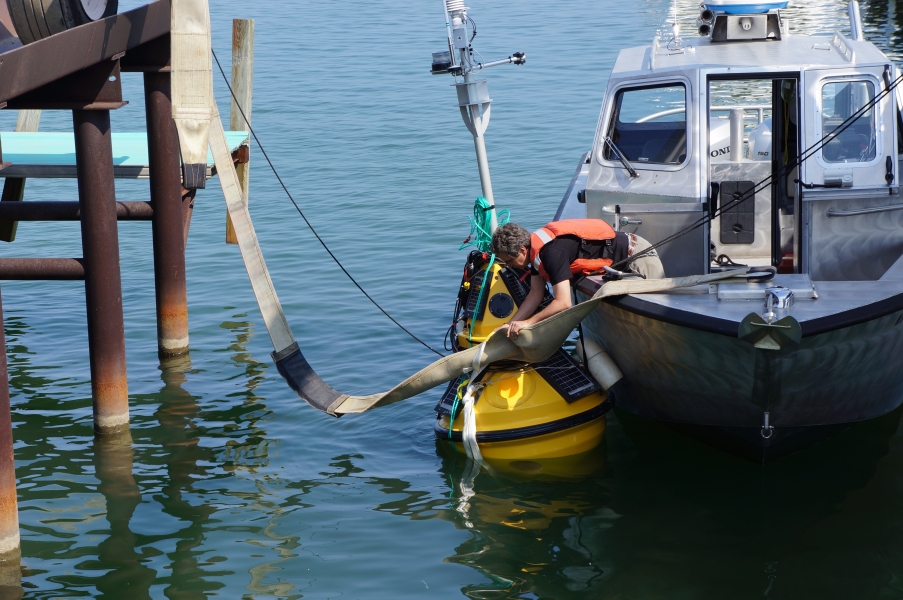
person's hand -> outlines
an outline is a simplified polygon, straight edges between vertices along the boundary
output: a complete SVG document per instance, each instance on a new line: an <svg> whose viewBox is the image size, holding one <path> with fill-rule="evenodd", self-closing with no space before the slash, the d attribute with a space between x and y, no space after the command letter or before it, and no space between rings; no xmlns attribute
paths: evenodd
<svg viewBox="0 0 903 600"><path fill-rule="evenodd" d="M520 330L528 325L528 323L524 321L513 321L507 324L507 337L513 339L517 338Z"/></svg>

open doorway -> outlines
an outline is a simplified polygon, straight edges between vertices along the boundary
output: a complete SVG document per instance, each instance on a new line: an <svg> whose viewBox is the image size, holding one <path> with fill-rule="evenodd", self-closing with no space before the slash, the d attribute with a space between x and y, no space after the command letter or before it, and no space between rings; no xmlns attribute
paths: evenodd
<svg viewBox="0 0 903 600"><path fill-rule="evenodd" d="M784 273L799 272L795 242L800 238L797 229L798 202L796 161L799 154L798 77L763 78L712 75L708 81L709 176L714 204L710 209L721 209L721 214L712 220L710 233L712 267L733 265L774 266Z"/></svg>

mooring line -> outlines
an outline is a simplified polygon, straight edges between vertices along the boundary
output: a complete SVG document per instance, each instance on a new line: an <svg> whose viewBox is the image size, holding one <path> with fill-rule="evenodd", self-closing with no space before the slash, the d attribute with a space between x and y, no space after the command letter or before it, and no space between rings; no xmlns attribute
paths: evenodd
<svg viewBox="0 0 903 600"><path fill-rule="evenodd" d="M300 208L280 176L247 118L215 53L211 50L213 57L224 80L232 98L250 132L278 181L299 214L318 241L347 277L372 304L376 307L390 320L413 339L434 353L440 356L446 356L422 340L391 316L357 281L342 264L318 233Z"/></svg>

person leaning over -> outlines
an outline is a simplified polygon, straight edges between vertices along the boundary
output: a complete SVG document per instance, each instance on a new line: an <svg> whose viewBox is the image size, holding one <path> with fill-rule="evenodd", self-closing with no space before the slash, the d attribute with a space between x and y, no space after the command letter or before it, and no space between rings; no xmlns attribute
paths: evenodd
<svg viewBox="0 0 903 600"><path fill-rule="evenodd" d="M572 306L570 281L573 277L597 272L651 246L646 240L634 234L616 232L604 221L597 219L573 219L549 223L532 234L518 224L510 223L498 227L493 235L491 248L497 257L508 266L519 269L530 269L530 292L506 326L508 338L516 338L520 329L548 318ZM664 272L658 254L654 250L629 264L630 270L648 279L664 278ZM543 298L546 280L551 284L554 299L546 308L536 312Z"/></svg>

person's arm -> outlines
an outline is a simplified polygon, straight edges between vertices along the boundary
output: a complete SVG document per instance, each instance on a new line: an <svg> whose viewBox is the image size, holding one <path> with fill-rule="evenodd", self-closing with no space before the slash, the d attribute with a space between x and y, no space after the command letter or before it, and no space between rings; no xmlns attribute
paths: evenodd
<svg viewBox="0 0 903 600"><path fill-rule="evenodd" d="M523 302L511 319L510 323L528 318L534 314L541 303L544 295L545 285L544 281L541 276L531 275L531 286L527 295Z"/></svg>
<svg viewBox="0 0 903 600"><path fill-rule="evenodd" d="M520 329L526 326L534 324L565 310L572 306L570 284L569 280L562 281L552 286L554 298L547 307L535 314L524 319L524 315L529 315L538 306L542 299L544 286L544 282L541 277L533 276L531 280L531 289L521 308L517 312L509 323L507 330L507 337L516 338ZM536 289L538 292L535 302L529 312L525 310Z"/></svg>

